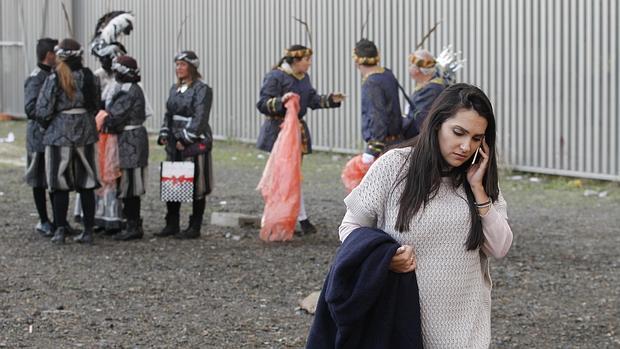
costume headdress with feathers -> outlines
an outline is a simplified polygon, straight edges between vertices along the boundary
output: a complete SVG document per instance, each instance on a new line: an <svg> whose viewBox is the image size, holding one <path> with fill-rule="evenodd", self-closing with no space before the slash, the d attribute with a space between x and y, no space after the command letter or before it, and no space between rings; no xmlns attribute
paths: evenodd
<svg viewBox="0 0 620 349"><path fill-rule="evenodd" d="M98 57L106 57L113 58L125 54L126 52L123 46L118 42L118 38L123 35L129 35L133 29L133 25L135 18L132 13L124 11L112 11L102 16L97 22L94 36L91 42L91 53Z"/></svg>
<svg viewBox="0 0 620 349"><path fill-rule="evenodd" d="M452 45L447 45L437 57L430 59L421 59L414 54L409 55L410 63L421 68L438 68L443 78L450 84L455 83L456 79L456 73L465 65L465 60L461 58L462 54L461 52L455 52L452 47ZM425 42L437 28L441 21L438 21L424 36L420 42L416 45L416 49L422 48Z"/></svg>

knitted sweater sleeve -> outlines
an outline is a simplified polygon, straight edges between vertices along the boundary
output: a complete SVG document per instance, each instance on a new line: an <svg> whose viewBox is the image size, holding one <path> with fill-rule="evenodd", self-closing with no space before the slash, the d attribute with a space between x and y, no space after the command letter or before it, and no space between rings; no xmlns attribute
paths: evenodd
<svg viewBox="0 0 620 349"><path fill-rule="evenodd" d="M342 242L355 229L362 226L376 228L377 219L383 215L386 205L387 200L395 183L396 178L402 164L401 156L397 150L392 150L379 157L372 165L361 182L344 200L347 210L344 218L339 230L339 235Z"/></svg>
<svg viewBox="0 0 620 349"><path fill-rule="evenodd" d="M513 235L510 227L508 224L507 205L500 191L497 201L493 203L489 210L482 218L482 225L485 241L482 247L482 251L488 256L492 256L496 258L502 258L507 254L513 239Z"/></svg>

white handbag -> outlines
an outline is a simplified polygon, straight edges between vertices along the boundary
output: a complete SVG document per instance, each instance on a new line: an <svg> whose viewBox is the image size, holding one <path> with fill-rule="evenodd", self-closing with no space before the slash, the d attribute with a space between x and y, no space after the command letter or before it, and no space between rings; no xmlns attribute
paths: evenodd
<svg viewBox="0 0 620 349"><path fill-rule="evenodd" d="M160 189L161 193L161 200L165 202L189 202L193 201L194 180L194 163L189 161L179 162L163 161L161 165Z"/></svg>

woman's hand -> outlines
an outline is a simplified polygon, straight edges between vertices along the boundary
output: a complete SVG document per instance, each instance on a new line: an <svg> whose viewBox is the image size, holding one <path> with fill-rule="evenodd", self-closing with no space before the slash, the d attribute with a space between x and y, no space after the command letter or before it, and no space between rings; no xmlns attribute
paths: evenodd
<svg viewBox="0 0 620 349"><path fill-rule="evenodd" d="M96 120L96 127L98 132L102 132L103 128L104 130L105 119L107 118L108 114L105 110L100 110L97 114L95 118Z"/></svg>
<svg viewBox="0 0 620 349"><path fill-rule="evenodd" d="M295 93L293 92L288 92L283 95L281 99L282 100L282 104L285 104L291 97L295 95Z"/></svg>
<svg viewBox="0 0 620 349"><path fill-rule="evenodd" d="M467 179L469 183L472 188L483 188L483 179L487 169L489 161L489 146L483 138L482 145L479 151L479 155L482 160L470 166L467 172Z"/></svg>
<svg viewBox="0 0 620 349"><path fill-rule="evenodd" d="M183 144L179 141L177 141L176 145L176 149L180 151L184 150L185 148Z"/></svg>
<svg viewBox="0 0 620 349"><path fill-rule="evenodd" d="M167 134L166 136L160 135L157 140L157 144L161 146L163 146L167 145L168 141Z"/></svg>
<svg viewBox="0 0 620 349"><path fill-rule="evenodd" d="M404 245L399 247L391 261L389 269L394 272L399 273L406 273L414 271L416 267L416 263L415 254L412 246Z"/></svg>

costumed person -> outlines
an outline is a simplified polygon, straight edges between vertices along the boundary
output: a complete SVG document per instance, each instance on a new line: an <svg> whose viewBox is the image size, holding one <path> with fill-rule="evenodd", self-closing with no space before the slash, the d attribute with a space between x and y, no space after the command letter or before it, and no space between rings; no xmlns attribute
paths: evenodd
<svg viewBox="0 0 620 349"><path fill-rule="evenodd" d="M449 86L439 96L430 111L419 136L412 141L404 143L401 148L388 151L373 164L360 184L344 200L347 210L339 230L341 242L366 231L361 227L376 228L383 231L400 244L390 261L390 270L397 273L407 273L415 271L419 293L423 343L425 348L488 348L491 340L491 295L490 258L504 258L511 246L513 235L507 220L507 206L499 188L496 149L496 120L491 103L483 91L471 85L459 83Z"/></svg>
<svg viewBox="0 0 620 349"><path fill-rule="evenodd" d="M385 151L386 147L398 143L401 139L401 132L402 120L399 99L399 85L394 75L390 70L379 65L380 59L379 52L373 41L362 39L356 43L353 54L353 59L362 76L361 100L362 126L362 138L368 144L362 156L362 163L370 164Z"/></svg>
<svg viewBox="0 0 620 349"><path fill-rule="evenodd" d="M406 106L406 117L403 121L403 135L405 139L409 139L418 135L422 125L430 109L432 104L437 97L447 86L447 82L443 77L437 66L437 62L430 52L421 48L410 55L410 64L409 75L415 82L415 90L410 97L411 105Z"/></svg>
<svg viewBox="0 0 620 349"><path fill-rule="evenodd" d="M37 61L37 67L26 80L24 88L25 112L28 119L26 138L27 160L27 164L25 178L26 183L32 188L33 196L39 219L39 221L34 230L46 237L50 237L54 235L55 228L48 215L47 211L46 196L47 186L45 174L45 148L43 141L44 130L36 120L35 108L40 90L48 76L51 74L56 62L54 50L59 40L48 38L39 39L36 47ZM52 197L50 194L50 202L52 202Z"/></svg>
<svg viewBox="0 0 620 349"><path fill-rule="evenodd" d="M165 147L168 161L192 161L194 166L192 211L187 229L180 231L180 202L166 202L166 225L164 229L154 235L162 237L171 236L181 239L192 239L200 237L206 202L206 196L211 193L213 184L211 151L212 145L212 132L209 123L209 114L211 109L213 97L212 89L202 80L202 76L198 71L200 60L193 51L182 51L175 56L177 82L171 87L166 105L166 110L157 143ZM191 156L183 155L186 149L192 153L191 148L204 149Z"/></svg>
<svg viewBox="0 0 620 349"><path fill-rule="evenodd" d="M456 74L464 65L465 61L460 59L460 53L455 53L449 45L435 58L429 51L422 49L417 50L409 56L410 64L410 76L416 83L415 90L408 100L409 102L406 108L405 117L403 121L403 136L405 140L410 139L418 135L425 119L434 101L441 92L448 86L455 83L456 78ZM423 41L418 46L422 46Z"/></svg>
<svg viewBox="0 0 620 349"><path fill-rule="evenodd" d="M112 68L115 74L116 85L106 105L102 132L117 134L119 165L121 172L118 188L118 197L123 201L123 213L127 221L125 228L113 238L116 240L126 240L139 239L143 237L142 220L140 216L141 204L141 196L145 194L149 147L147 131L143 124L146 119L144 95L142 89L138 84L140 80L140 71L134 58L125 55L117 58L113 61Z"/></svg>
<svg viewBox="0 0 620 349"><path fill-rule="evenodd" d="M98 139L94 115L100 105L100 89L96 78L90 69L83 67L82 60L83 50L79 43L72 39L64 39L55 49L57 63L54 72L45 81L41 89L36 105L36 116L38 121L46 127L43 143L45 147L47 185L53 196L53 210L56 229L51 242L62 244L65 240L70 191L76 190L80 193L84 214L84 231L73 240L83 243L93 243L95 203L94 190L99 187L96 159L96 143Z"/></svg>
<svg viewBox="0 0 620 349"><path fill-rule="evenodd" d="M112 63L115 58L127 54L126 48L117 40L123 35L129 35L133 29L134 18L133 14L123 11L112 11L102 16L97 22L94 35L90 45L91 53L99 60L101 67L94 71L99 80L101 91L101 97L100 110L104 110L106 102L109 102L115 89L116 82L112 68ZM105 235L112 235L118 233L123 227L122 206L116 195L116 182L113 178L111 181L102 181L102 188L96 192L96 202L95 225L98 229L103 229ZM74 209L75 220L80 220L82 212L80 197L78 195ZM106 158L106 150L107 138L103 137L106 141L99 144L98 157Z"/></svg>
<svg viewBox="0 0 620 349"><path fill-rule="evenodd" d="M280 127L284 120L286 112L285 103L294 93L300 96L300 109L298 115L301 125L302 155L312 153L312 144L310 132L304 117L308 109L335 108L339 107L345 96L340 93L334 93L327 95L320 95L313 87L307 73L312 63L312 49L301 45L292 45L287 50L276 66L268 73L263 80L259 98L256 107L266 118L260 130L257 142L257 148L270 153L280 131ZM316 228L310 221L305 207L303 191L301 197L301 203L298 218L303 234L316 233Z"/></svg>

